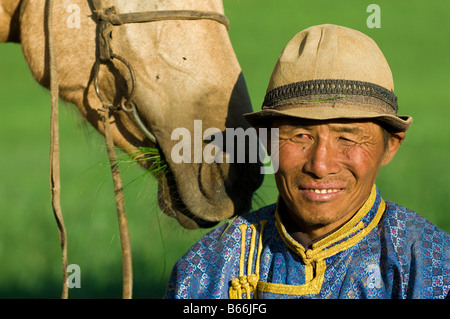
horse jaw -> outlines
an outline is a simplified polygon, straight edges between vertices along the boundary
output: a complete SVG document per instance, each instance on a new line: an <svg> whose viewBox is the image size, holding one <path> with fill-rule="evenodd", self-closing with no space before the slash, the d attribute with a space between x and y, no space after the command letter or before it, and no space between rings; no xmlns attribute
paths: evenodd
<svg viewBox="0 0 450 319"><path fill-rule="evenodd" d="M211 163L202 162L198 163L194 158L196 153L203 155L207 142L203 141L205 130L213 127L219 130L223 145L225 144L227 128L246 128L250 127L241 114L251 111L251 105L243 75L240 71L234 81L230 81L233 77L216 77L220 80L206 83L202 83L202 87L182 91L186 93L180 98L180 94L170 94L170 88L177 87L171 80L169 89L162 87L157 90L147 90L139 89L134 100L145 124L156 135L157 145L153 145L147 140L145 146L156 146L159 150L162 161L166 163L168 167L165 173L158 172L155 176L158 180L158 203L164 213L176 219L184 227L190 229L212 227L218 222L249 211L253 192L260 186L263 177L260 173L260 163L228 163L224 157L222 164L215 161ZM190 131L188 144L191 156L187 162L175 162L171 154L179 140L172 133L181 128ZM154 164L142 162L144 168L149 169ZM147 78L138 78L138 83L145 83ZM158 79L163 81L165 73L161 72ZM116 123L125 123L126 117ZM146 89L152 85L140 85ZM245 153L248 160L249 154L246 148ZM200 127L194 127L200 122Z"/></svg>
<svg viewBox="0 0 450 319"><path fill-rule="evenodd" d="M153 24L141 25L129 25L122 27L118 38L128 40L117 46L117 54L137 57L134 65L136 76L136 93L133 99L144 123L156 137L158 145L169 168L168 173L159 177L159 204L163 212L177 219L181 225L187 228L207 227L236 214L240 214L250 210L252 194L260 186L263 177L260 173L260 163L235 164L223 163L196 163L193 159L188 163L175 163L171 157L172 149L180 141L172 139L172 131L181 128L187 128L192 136L191 144L192 154L198 145L194 144L194 121L201 121L203 129L216 128L223 132L228 128L249 127L243 117L244 113L252 111L251 103L243 76L225 27L214 21L164 21ZM191 7L198 10L212 10L211 8ZM200 154L207 144L201 142ZM171 9L186 9L186 7L176 7Z"/></svg>
<svg viewBox="0 0 450 319"><path fill-rule="evenodd" d="M214 88L199 90L192 90L203 94L193 93L181 101L175 98L169 104L169 108L163 105L156 105L166 109L167 114L159 120L165 125L152 126L162 155L169 168L166 174L156 176L159 180L158 201L163 212L172 217L176 218L183 227L190 229L201 227L210 227L223 220L249 211L251 207L251 200L253 192L260 186L263 177L260 173L260 163L228 163L224 158L223 163L212 162L208 164L204 162L196 163L194 159L195 153L202 154L207 143L203 141L203 134L206 129L214 127L222 132L223 144L225 145L226 134L223 134L227 128L249 128L242 116L242 113L251 111L251 106L243 76L240 72L234 80L234 85L227 85L225 79L219 80L221 84ZM179 141L171 133L180 128L185 128L192 133L190 142L191 158L187 163L175 163L172 157L172 150ZM181 110L188 105L192 108L199 107L193 114L185 113ZM148 123L155 119L155 115L142 112L145 119ZM194 120L203 126L199 129L194 127ZM226 109L226 113L219 117L222 109ZM148 101L152 99L148 94L144 101ZM142 111L144 103L138 103L139 107ZM220 104L226 102L226 107Z"/></svg>

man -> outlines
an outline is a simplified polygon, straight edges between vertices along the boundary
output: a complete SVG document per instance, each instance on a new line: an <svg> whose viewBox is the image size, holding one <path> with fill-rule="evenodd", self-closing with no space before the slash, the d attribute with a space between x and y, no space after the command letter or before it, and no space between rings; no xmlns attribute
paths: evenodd
<svg viewBox="0 0 450 319"><path fill-rule="evenodd" d="M412 117L396 115L398 110L391 71L382 53L373 40L358 31L334 25L321 25L309 28L297 34L287 45L275 66L261 111L244 115L254 127L275 128L279 130L279 168L275 175L279 196L277 203L239 217L228 224L213 230L192 247L176 264L166 292L167 298L446 298L450 293L450 236L413 211L383 199L374 183L380 167L389 163L405 138L405 133L412 123Z"/></svg>

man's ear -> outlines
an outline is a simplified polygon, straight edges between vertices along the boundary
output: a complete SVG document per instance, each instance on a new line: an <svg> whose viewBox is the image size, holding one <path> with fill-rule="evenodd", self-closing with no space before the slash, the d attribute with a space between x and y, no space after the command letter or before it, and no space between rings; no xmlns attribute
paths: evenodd
<svg viewBox="0 0 450 319"><path fill-rule="evenodd" d="M406 136L405 132L391 132L389 137L388 144L385 151L381 165L387 165L393 158L397 152L400 146L403 142L405 140Z"/></svg>

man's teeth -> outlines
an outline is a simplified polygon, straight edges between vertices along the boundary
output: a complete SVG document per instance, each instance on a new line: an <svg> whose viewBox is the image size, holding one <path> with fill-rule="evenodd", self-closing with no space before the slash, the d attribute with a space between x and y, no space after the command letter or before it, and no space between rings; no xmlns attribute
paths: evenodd
<svg viewBox="0 0 450 319"><path fill-rule="evenodd" d="M314 192L317 193L323 194L332 193L338 192L341 189L309 189L309 190Z"/></svg>

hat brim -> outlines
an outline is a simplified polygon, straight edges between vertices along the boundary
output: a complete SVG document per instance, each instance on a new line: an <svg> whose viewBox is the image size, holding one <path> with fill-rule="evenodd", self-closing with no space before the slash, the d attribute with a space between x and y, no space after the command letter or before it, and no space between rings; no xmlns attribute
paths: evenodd
<svg viewBox="0 0 450 319"><path fill-rule="evenodd" d="M289 117L305 119L318 120L349 119L359 120L360 119L372 119L387 124L393 131L404 132L409 128L413 120L413 118L409 116L397 116L397 115L381 113L374 111L367 110L360 106L340 105L341 106L327 104L318 106L316 103L314 106L302 104L303 105L292 105L288 108L266 109L259 111L244 114L244 117L251 126L256 127L267 127L273 118L280 117Z"/></svg>

